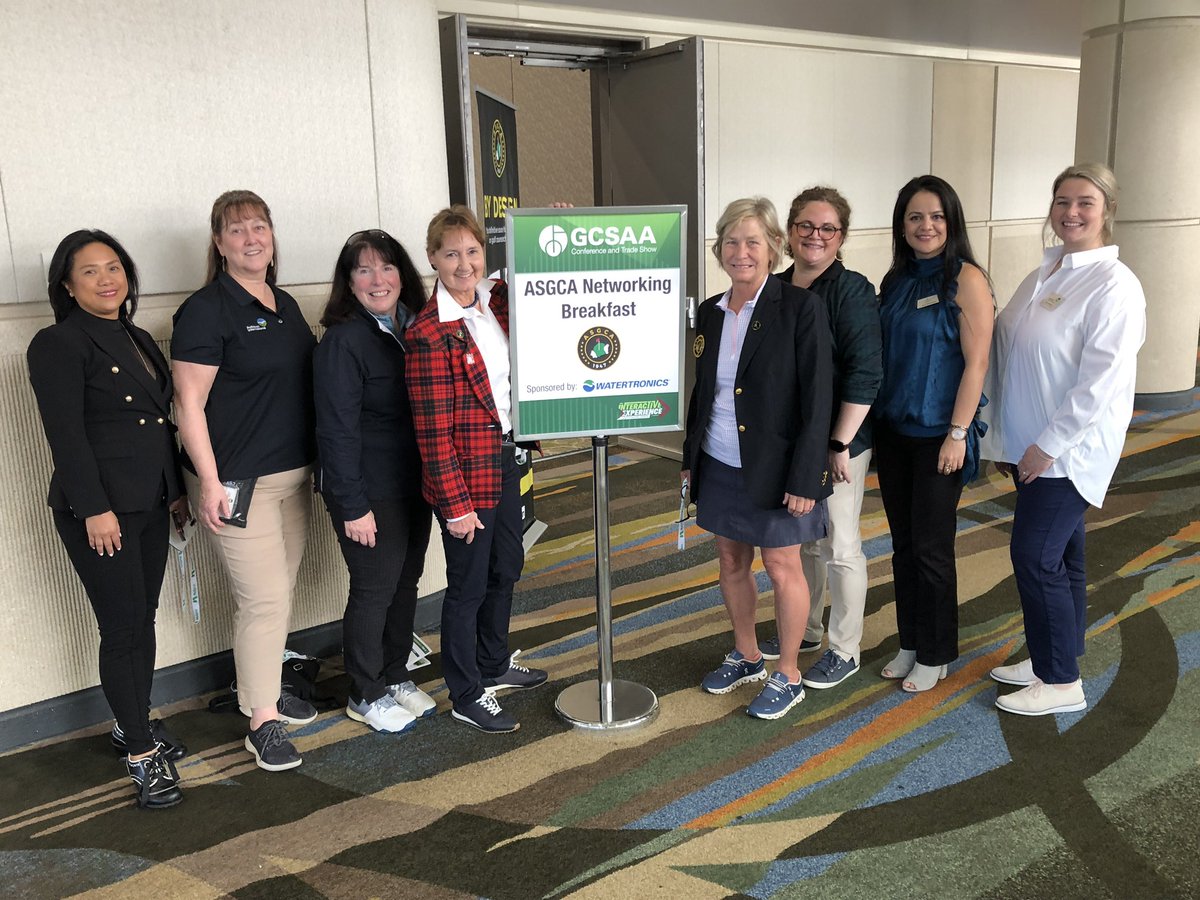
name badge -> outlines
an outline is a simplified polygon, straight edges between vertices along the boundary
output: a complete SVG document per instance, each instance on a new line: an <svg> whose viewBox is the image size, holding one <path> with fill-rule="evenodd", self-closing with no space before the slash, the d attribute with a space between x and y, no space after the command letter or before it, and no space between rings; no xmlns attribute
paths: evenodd
<svg viewBox="0 0 1200 900"><path fill-rule="evenodd" d="M918 299L916 302L916 308L919 310L935 305L939 302L939 297L936 295L931 295L926 297Z"/></svg>
<svg viewBox="0 0 1200 900"><path fill-rule="evenodd" d="M1058 308L1063 303L1065 298L1063 296L1055 294L1047 297L1040 301L1040 305L1048 311L1052 311Z"/></svg>

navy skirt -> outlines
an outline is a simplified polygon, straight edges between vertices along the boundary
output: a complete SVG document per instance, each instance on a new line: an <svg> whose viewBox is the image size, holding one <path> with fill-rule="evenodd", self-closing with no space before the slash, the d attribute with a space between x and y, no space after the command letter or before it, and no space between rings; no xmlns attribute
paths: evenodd
<svg viewBox="0 0 1200 900"><path fill-rule="evenodd" d="M824 500L816 503L810 513L799 517L792 516L782 504L776 509L768 510L756 506L750 498L741 469L729 466L702 452L698 463L697 484L703 486L697 504L696 522L698 526L713 534L755 546L771 548L792 546L818 540L826 536L826 505Z"/></svg>

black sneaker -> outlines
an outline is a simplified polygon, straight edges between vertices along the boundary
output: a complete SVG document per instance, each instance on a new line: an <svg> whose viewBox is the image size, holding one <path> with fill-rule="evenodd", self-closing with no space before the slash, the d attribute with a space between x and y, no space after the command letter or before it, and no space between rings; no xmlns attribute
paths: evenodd
<svg viewBox="0 0 1200 900"><path fill-rule="evenodd" d="M150 729L160 755L164 756L168 761L176 762L184 758L188 752L186 746L176 738L166 727L162 720L156 719L150 721ZM127 755L127 746L124 733L115 721L111 734L111 743L115 751L121 755Z"/></svg>
<svg viewBox="0 0 1200 900"><path fill-rule="evenodd" d="M277 718L284 723L291 725L307 725L317 718L318 713L314 705L288 692L284 688L280 694L277 704ZM239 706L241 713L248 718L252 717L251 709Z"/></svg>
<svg viewBox="0 0 1200 900"><path fill-rule="evenodd" d="M493 694L485 693L472 703L454 707L451 713L452 717L487 733L504 733L516 731L520 727L513 717L502 709Z"/></svg>
<svg viewBox="0 0 1200 900"><path fill-rule="evenodd" d="M171 807L179 803L183 797L178 784L178 775L173 762L166 758L162 751L136 761L126 758L127 770L136 790L138 807L151 809Z"/></svg>
<svg viewBox="0 0 1200 900"><path fill-rule="evenodd" d="M514 689L526 689L536 687L546 682L549 674L544 670L528 668L516 662L516 657L522 651L518 650L510 656L509 670L494 678L481 678L481 684L485 691L493 694L500 691Z"/></svg>
<svg viewBox="0 0 1200 900"><path fill-rule="evenodd" d="M248 734L245 740L245 747L254 755L258 766L266 771L282 771L301 766L302 758L289 739L284 722L277 720L268 720Z"/></svg>

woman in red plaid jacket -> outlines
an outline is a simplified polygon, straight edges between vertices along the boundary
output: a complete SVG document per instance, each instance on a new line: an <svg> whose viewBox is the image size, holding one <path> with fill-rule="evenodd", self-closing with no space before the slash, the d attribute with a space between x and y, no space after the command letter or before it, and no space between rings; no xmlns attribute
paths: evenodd
<svg viewBox="0 0 1200 900"><path fill-rule="evenodd" d="M524 562L520 500L520 468L512 433L509 366L507 288L503 282L484 280L484 232L473 212L459 204L435 214L427 229L426 251L438 278L432 297L405 334L409 347L406 376L423 466L423 492L440 522L447 567L441 626L441 660L454 718L488 733L512 732L520 726L495 700L497 690L533 688L546 681L548 673L519 665L507 647L513 585L519 578Z"/></svg>

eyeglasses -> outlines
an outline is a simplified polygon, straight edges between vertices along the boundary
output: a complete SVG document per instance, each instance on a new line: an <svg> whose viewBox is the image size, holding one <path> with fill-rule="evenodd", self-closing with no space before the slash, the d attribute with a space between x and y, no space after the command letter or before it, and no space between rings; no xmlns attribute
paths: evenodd
<svg viewBox="0 0 1200 900"><path fill-rule="evenodd" d="M806 221L792 222L792 227L797 230L801 237L809 237L816 231L822 240L831 240L834 236L843 231L842 228L833 226L827 223L818 226L811 222Z"/></svg>

